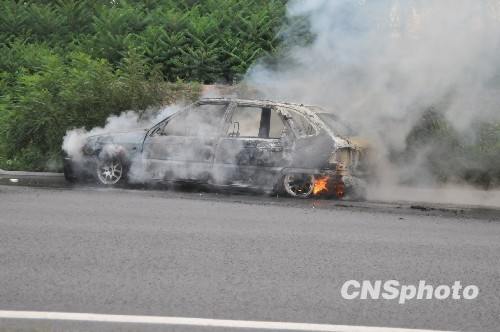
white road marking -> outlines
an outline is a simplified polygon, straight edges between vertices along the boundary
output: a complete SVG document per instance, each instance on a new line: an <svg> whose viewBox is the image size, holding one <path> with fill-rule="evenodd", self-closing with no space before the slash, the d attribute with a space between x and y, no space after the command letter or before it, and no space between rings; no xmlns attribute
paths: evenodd
<svg viewBox="0 0 500 332"><path fill-rule="evenodd" d="M322 332L432 332L436 332L436 330L427 330L379 327L357 326L301 323L281 322L253 321L212 319L179 317L145 316L84 313L50 312L26 311L0 311L0 319L23 319L46 320L83 321L96 322L119 323L154 324L205 327L236 328L276 330L301 331Z"/></svg>

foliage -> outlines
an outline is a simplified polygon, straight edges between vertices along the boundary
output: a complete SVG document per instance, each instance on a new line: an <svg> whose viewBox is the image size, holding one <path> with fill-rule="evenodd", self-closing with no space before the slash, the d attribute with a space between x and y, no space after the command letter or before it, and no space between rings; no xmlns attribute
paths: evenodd
<svg viewBox="0 0 500 332"><path fill-rule="evenodd" d="M108 116L126 110L144 110L151 106L174 102L178 98L195 99L200 91L199 83L232 82L238 79L258 56L275 51L279 41L274 36L284 14L284 0L248 0L149 0L145 1L123 0L112 1L80 0L32 1L6 0L0 3L0 110L0 168L41 170L50 168L59 157L61 142L66 130L76 127L92 127L103 124Z"/></svg>
<svg viewBox="0 0 500 332"><path fill-rule="evenodd" d="M500 185L500 135L500 124L478 122L464 134L456 131L441 112L434 108L430 108L423 116L406 138L407 148L402 155L398 155L400 161L404 166L416 162L420 162L422 167L426 167L433 178L441 182L458 182L463 181L486 188Z"/></svg>
<svg viewBox="0 0 500 332"><path fill-rule="evenodd" d="M105 2L92 0L22 1L7 0L0 3L0 44L7 44L15 40L46 44L52 47L61 49L63 53L69 50L78 50L89 54L94 58L103 58L115 66L119 65L130 48L136 48L143 53L150 65L158 65L164 76L169 82L179 79L209 83L224 81L231 82L241 76L257 57L275 51L280 44L275 34L283 21L285 0L251 0L247 1L235 0L181 0L115 1Z"/></svg>
<svg viewBox="0 0 500 332"><path fill-rule="evenodd" d="M53 164L53 159L57 159L63 136L68 128L83 127L91 128L103 124L108 115L117 114L125 110L143 110L151 106L163 104L164 99L176 91L171 92L167 91L168 86L161 77L152 72L138 53L130 51L116 70L106 59L94 59L87 54L75 51L63 56L41 45L28 45L18 45L19 49L13 51L20 56L19 63L24 65L13 74L15 85L9 87L8 80L2 80L2 101L0 111L0 136L1 166L7 168L18 168L27 167L38 170L46 169L48 164ZM39 51L37 57L32 57L35 49Z"/></svg>

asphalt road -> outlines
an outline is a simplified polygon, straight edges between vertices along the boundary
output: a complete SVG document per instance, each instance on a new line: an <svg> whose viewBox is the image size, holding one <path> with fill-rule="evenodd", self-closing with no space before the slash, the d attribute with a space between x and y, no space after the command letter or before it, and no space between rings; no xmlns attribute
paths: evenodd
<svg viewBox="0 0 500 332"><path fill-rule="evenodd" d="M232 320L271 321L473 331L499 331L500 320L500 213L479 211L416 208L405 206L341 204L324 201L279 199L267 197L190 192L85 188L41 188L0 186L0 310L42 311L211 318ZM473 300L412 300L400 305L396 300L345 300L339 292L344 282L351 280L397 280L402 284L417 284L421 279L432 285L451 284L457 280L480 287L479 296ZM0 329L81 330L127 329L132 330L219 331L192 327L164 327L132 324L43 321L0 319Z"/></svg>

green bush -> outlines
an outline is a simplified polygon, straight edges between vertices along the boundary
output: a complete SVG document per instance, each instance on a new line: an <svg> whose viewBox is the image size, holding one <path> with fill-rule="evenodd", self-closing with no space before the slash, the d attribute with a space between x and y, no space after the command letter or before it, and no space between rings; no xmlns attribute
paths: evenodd
<svg viewBox="0 0 500 332"><path fill-rule="evenodd" d="M27 46L18 45L19 49L14 52L22 57L19 62L24 64L15 75L15 85L9 86L7 80L3 80L0 114L0 137L2 157L0 165L6 168L25 168L38 170L47 169L59 152L63 137L68 129L79 127L91 128L103 124L106 118L113 114L118 114L125 110L143 110L149 107L163 104L165 98L176 91L169 93L168 86L159 75L154 75L140 55L133 50L128 53L118 69L114 70L112 65L105 59L94 59L82 52L72 52L64 56L51 51L42 45L38 45L38 58L31 57L36 45L31 44Z"/></svg>
<svg viewBox="0 0 500 332"><path fill-rule="evenodd" d="M468 135L461 134L454 129L438 109L432 108L426 112L406 138L407 147L404 153L397 155L395 159L404 166L418 161L429 171L434 180L442 182L458 182L463 181L486 188L500 185L500 124L490 123L476 123L469 131ZM411 179L420 181L423 179Z"/></svg>
<svg viewBox="0 0 500 332"><path fill-rule="evenodd" d="M103 124L107 116L127 110L142 110L155 105L170 103L179 98L195 99L201 90L199 83L230 82L238 80L256 58L266 53L273 53L280 42L274 37L284 15L285 0L224 0L180 0L116 1L76 0L34 1L7 0L0 2L0 114L0 167L11 169L25 169L40 170L53 168L66 130L77 127L91 128Z"/></svg>
<svg viewBox="0 0 500 332"><path fill-rule="evenodd" d="M206 83L221 82L232 82L242 76L256 58L267 53L273 53L279 45L279 40L276 36L277 29L282 25L285 11L285 0L227 0L223 1L213 0L194 1L189 0L127 1L102 2L93 0L24 1L7 0L0 3L0 44L7 44L16 40L22 40L31 43L44 43L59 50L63 53L77 50L89 54L94 58L104 58L114 66L119 66L129 49L136 48L144 53L149 64L158 66L167 81L175 81L179 79Z"/></svg>

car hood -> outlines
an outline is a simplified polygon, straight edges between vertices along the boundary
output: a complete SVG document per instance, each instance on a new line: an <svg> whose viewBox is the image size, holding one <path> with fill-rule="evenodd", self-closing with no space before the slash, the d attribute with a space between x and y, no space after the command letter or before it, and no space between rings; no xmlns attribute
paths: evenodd
<svg viewBox="0 0 500 332"><path fill-rule="evenodd" d="M370 141L365 138L360 137L356 136L351 136L347 138L347 139L354 148L361 151L367 150L371 149L371 146Z"/></svg>
<svg viewBox="0 0 500 332"><path fill-rule="evenodd" d="M112 132L89 136L87 139L87 144L137 144L141 143L146 133L147 129L139 129L135 130L118 132Z"/></svg>

